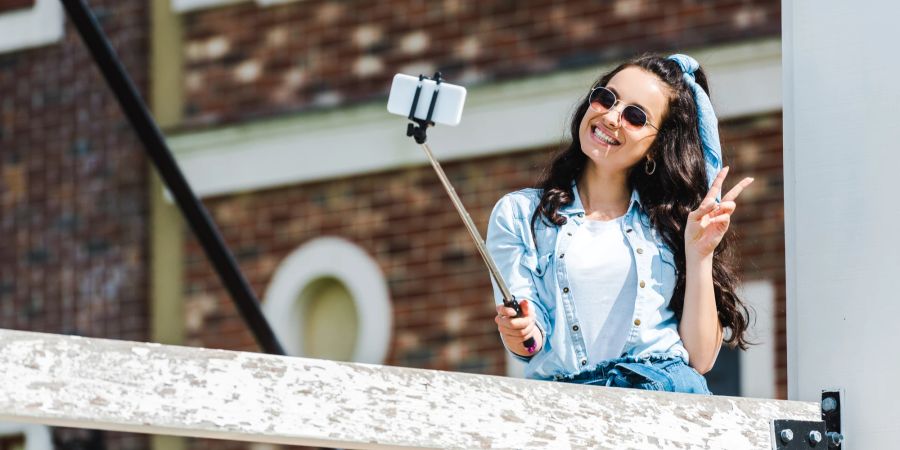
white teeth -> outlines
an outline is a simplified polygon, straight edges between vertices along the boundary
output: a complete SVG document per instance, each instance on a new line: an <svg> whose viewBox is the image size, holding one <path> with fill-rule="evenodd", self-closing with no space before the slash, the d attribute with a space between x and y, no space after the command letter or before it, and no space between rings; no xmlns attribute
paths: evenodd
<svg viewBox="0 0 900 450"><path fill-rule="evenodd" d="M606 135L599 128L595 127L594 128L594 135L604 142L610 145L618 145L619 143Z"/></svg>

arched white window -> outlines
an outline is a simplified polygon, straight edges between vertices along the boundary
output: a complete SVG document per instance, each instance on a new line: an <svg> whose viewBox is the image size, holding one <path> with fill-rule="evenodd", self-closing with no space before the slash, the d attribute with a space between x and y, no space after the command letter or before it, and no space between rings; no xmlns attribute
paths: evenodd
<svg viewBox="0 0 900 450"><path fill-rule="evenodd" d="M324 237L308 242L291 253L277 269L266 291L262 307L267 318L286 351L290 355L378 364L383 363L387 355L392 325L392 311L387 284L375 260L358 246L344 239L332 237Z"/></svg>

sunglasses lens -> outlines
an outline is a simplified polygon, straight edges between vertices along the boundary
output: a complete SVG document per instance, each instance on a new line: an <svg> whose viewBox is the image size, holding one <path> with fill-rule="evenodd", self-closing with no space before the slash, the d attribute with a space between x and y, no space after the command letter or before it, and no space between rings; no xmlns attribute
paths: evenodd
<svg viewBox="0 0 900 450"><path fill-rule="evenodd" d="M616 101L616 97L612 92L605 88L600 87L592 91L590 102L593 108L602 111L612 108Z"/></svg>
<svg viewBox="0 0 900 450"><path fill-rule="evenodd" d="M639 108L633 105L629 105L623 109L622 115L625 122L632 127L637 129L641 128L645 125L647 121L647 117L645 113Z"/></svg>

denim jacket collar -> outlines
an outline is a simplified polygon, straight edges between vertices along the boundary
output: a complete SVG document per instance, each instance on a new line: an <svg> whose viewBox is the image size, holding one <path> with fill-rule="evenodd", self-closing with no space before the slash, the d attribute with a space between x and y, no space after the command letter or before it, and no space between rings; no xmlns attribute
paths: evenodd
<svg viewBox="0 0 900 450"><path fill-rule="evenodd" d="M560 215L584 217L583 216L585 212L578 190L576 181L572 180L572 184L573 196L574 198L572 203L567 205L562 206L559 210ZM626 212L626 216L630 216L634 213L635 209L641 209L642 207L639 194L636 189L632 189L632 193L629 202L629 206Z"/></svg>

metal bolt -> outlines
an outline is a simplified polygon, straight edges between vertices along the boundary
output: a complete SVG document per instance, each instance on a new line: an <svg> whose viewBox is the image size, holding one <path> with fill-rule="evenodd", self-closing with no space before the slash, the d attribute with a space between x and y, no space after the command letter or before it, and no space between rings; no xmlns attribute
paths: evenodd
<svg viewBox="0 0 900 450"><path fill-rule="evenodd" d="M837 408L837 401L832 397L827 397L822 400L822 410L827 412L828 411L832 411Z"/></svg>
<svg viewBox="0 0 900 450"><path fill-rule="evenodd" d="M842 434L837 432L827 432L826 434L829 443L829 447L835 448L840 446L844 438Z"/></svg>
<svg viewBox="0 0 900 450"><path fill-rule="evenodd" d="M808 441L813 447L822 441L822 434L817 430L811 430L808 436Z"/></svg>
<svg viewBox="0 0 900 450"><path fill-rule="evenodd" d="M788 443L792 441L794 437L793 433L791 429L785 429L780 432L780 437L783 443Z"/></svg>

